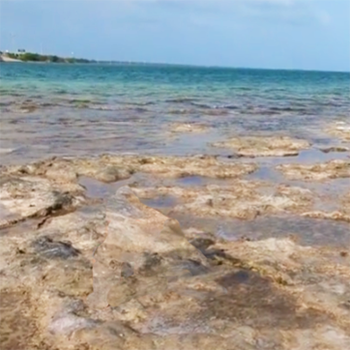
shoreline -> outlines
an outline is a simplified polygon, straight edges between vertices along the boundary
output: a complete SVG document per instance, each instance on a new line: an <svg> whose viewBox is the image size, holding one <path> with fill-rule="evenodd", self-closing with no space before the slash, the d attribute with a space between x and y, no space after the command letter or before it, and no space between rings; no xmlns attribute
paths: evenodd
<svg viewBox="0 0 350 350"><path fill-rule="evenodd" d="M6 56L7 55L0 55L0 62L23 62L23 61L16 59L11 58Z"/></svg>

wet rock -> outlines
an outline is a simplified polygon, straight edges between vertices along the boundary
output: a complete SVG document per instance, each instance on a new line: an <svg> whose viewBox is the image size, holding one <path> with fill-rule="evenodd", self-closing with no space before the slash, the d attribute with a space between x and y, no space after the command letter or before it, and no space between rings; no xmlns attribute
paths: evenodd
<svg viewBox="0 0 350 350"><path fill-rule="evenodd" d="M316 165L300 164L283 164L276 167L276 169L282 172L287 178L295 180L311 180L320 181L328 179L345 178L350 176L350 161L342 160L333 160L328 162L315 164Z"/></svg>
<svg viewBox="0 0 350 350"><path fill-rule="evenodd" d="M249 136L245 137L238 137L222 142L218 142L211 144L215 147L232 148L236 150L236 154L240 156L249 157L286 156L294 156L298 155L300 150L306 149L310 147L309 142L305 140L295 139L285 136L274 136L270 137L256 136Z"/></svg>
<svg viewBox="0 0 350 350"><path fill-rule="evenodd" d="M338 138L345 142L346 142L350 141L350 124L347 122L343 121L339 121L337 122L336 122L332 125L328 126L326 130L329 134Z"/></svg>
<svg viewBox="0 0 350 350"><path fill-rule="evenodd" d="M125 156L104 155L94 158L77 158L73 159L59 158L51 159L35 163L25 166L9 166L5 168L4 172L15 175L44 175L48 169L55 164L55 170L60 169L63 171L70 171L75 173L79 176L86 176L108 182L126 178L137 172L153 174L164 178L174 178L194 175L216 178L236 178L250 173L256 170L257 166L252 163L225 162L219 160L213 156L168 157L154 156Z"/></svg>
<svg viewBox="0 0 350 350"><path fill-rule="evenodd" d="M78 178L76 173L72 170L66 169L56 169L51 167L46 171L45 176L49 179L57 182L64 183L72 183L76 182Z"/></svg>
<svg viewBox="0 0 350 350"><path fill-rule="evenodd" d="M172 134L173 133L200 133L208 131L209 127L203 124L185 123L174 123L170 126Z"/></svg>
<svg viewBox="0 0 350 350"><path fill-rule="evenodd" d="M287 186L280 185L277 189L272 189L272 193L264 193L260 188L264 188L265 184L254 181L242 181L236 181L233 186L228 186L210 185L190 188L178 187L135 188L135 191L141 198L153 196L165 195L177 197L181 199L180 203L173 208L172 213L190 213L200 217L206 216L211 217L227 217L251 220L261 215L286 212L301 212L312 206L313 198L313 194L309 190L297 187Z"/></svg>
<svg viewBox="0 0 350 350"><path fill-rule="evenodd" d="M205 250L209 247L215 243L212 239L204 238L196 238L189 242L193 245L198 249L201 251Z"/></svg>
<svg viewBox="0 0 350 350"><path fill-rule="evenodd" d="M98 180L107 183L125 179L129 178L131 176L130 172L126 169L121 168L117 167L109 166L102 169L96 173L94 177Z"/></svg>
<svg viewBox="0 0 350 350"><path fill-rule="evenodd" d="M75 197L68 192L63 192L58 188L52 185L48 180L36 177L24 177L20 178L10 177L6 177L1 179L0 188L0 203L7 211L0 221L0 227L5 227L12 224L30 217L40 217L52 214L58 211L69 211L76 207L83 201L83 197Z"/></svg>
<svg viewBox="0 0 350 350"><path fill-rule="evenodd" d="M344 306L349 299L350 279L350 257L331 247L304 247L291 240L277 239L254 241L217 242L204 233L191 231L184 234L178 222L143 204L130 188L124 186L101 204L71 212L65 215L53 216L38 228L31 227L24 232L0 235L1 315L0 339L5 350L26 348L33 349L57 349L122 350L141 349L208 350L255 349L308 350L310 346L331 349L346 348L350 341L350 309ZM249 182L237 182L236 187L210 186L201 191L195 188L173 190L191 203L200 196L210 196L212 209L224 210L218 198L229 198L228 207L250 195L259 200L262 195L260 185ZM297 206L309 205L310 192L301 188L279 186L274 196L286 197ZM25 201L30 192L19 192Z"/></svg>
<svg viewBox="0 0 350 350"><path fill-rule="evenodd" d="M324 153L341 152L348 152L349 150L349 148L340 146L333 146L331 147L319 149Z"/></svg>
<svg viewBox="0 0 350 350"><path fill-rule="evenodd" d="M59 241L55 242L49 237L44 236L37 239L33 242L33 246L34 246L37 252L48 258L53 258L66 259L80 255L80 251L76 249L72 246L70 242L61 242Z"/></svg>
<svg viewBox="0 0 350 350"><path fill-rule="evenodd" d="M19 108L20 111L26 113L31 113L35 111L39 108L39 105L35 104L33 101L29 100L26 101L25 100Z"/></svg>

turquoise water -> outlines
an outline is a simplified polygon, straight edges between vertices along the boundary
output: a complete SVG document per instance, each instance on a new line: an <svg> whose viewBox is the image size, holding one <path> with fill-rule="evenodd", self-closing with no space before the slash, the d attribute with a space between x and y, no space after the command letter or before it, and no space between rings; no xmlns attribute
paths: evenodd
<svg viewBox="0 0 350 350"><path fill-rule="evenodd" d="M341 73L215 68L158 65L78 65L56 64L1 63L0 71L1 155L4 161L8 161L7 151L11 153L11 160L58 154L76 155L106 152L131 152L182 153L212 152L207 147L207 141L241 133L286 133L310 138L313 142L327 142L326 136L316 131L322 129L322 125L331 121L349 119L350 101L350 73ZM169 136L170 126L172 122L187 123L203 123L211 129L206 135L190 135Z"/></svg>

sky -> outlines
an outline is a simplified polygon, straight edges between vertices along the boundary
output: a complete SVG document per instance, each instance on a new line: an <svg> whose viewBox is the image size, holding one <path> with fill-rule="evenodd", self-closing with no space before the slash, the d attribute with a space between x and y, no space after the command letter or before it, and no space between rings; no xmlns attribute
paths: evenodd
<svg viewBox="0 0 350 350"><path fill-rule="evenodd" d="M0 49L9 50L22 48L29 51L102 60L132 61L257 68L350 71L350 0L38 0L0 0Z"/></svg>

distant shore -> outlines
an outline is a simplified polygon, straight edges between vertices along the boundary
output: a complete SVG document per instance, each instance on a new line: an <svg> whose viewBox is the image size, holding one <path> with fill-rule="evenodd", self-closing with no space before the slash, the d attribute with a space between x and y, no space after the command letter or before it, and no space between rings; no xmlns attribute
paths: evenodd
<svg viewBox="0 0 350 350"><path fill-rule="evenodd" d="M72 58L74 57L67 58L54 55L43 55L35 53L25 52L27 53L0 53L0 62L31 62L54 63L93 63L96 61L86 59L78 58Z"/></svg>
<svg viewBox="0 0 350 350"><path fill-rule="evenodd" d="M20 60L9 57L5 55L0 55L0 62L23 62Z"/></svg>

